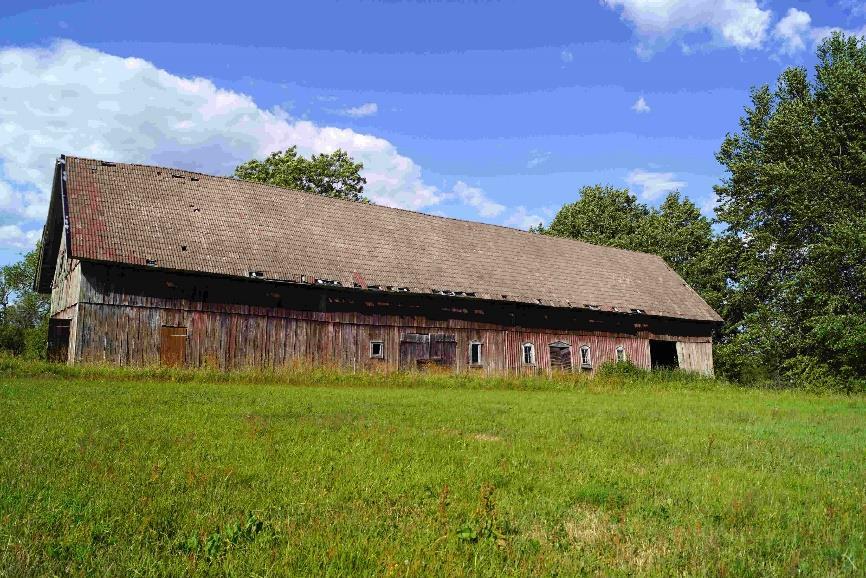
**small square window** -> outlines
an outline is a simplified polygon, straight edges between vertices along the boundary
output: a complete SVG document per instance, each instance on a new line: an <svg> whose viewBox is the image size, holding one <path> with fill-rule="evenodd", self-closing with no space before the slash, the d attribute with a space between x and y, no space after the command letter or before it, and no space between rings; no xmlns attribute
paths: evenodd
<svg viewBox="0 0 866 578"><path fill-rule="evenodd" d="M381 341L371 341L370 346L370 357L375 358L384 358L384 343Z"/></svg>
<svg viewBox="0 0 866 578"><path fill-rule="evenodd" d="M471 342L470 345L470 365L477 366L482 364L482 344L479 342Z"/></svg>
<svg viewBox="0 0 866 578"><path fill-rule="evenodd" d="M617 363L623 363L627 361L626 353L623 346L618 346L616 349L616 359Z"/></svg>

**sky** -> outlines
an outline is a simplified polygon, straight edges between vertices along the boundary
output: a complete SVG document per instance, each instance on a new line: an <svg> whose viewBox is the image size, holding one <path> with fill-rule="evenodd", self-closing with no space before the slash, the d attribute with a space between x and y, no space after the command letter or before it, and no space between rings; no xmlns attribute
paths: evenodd
<svg viewBox="0 0 866 578"><path fill-rule="evenodd" d="M0 265L16 260L42 236L54 161L61 154L176 167L228 176L237 164L294 145L305 155L343 149L365 165L366 193L374 202L436 214L524 228L551 220L559 206L575 200L582 185L603 184L629 188L642 201L654 206L670 191L679 190L712 217L715 197L712 189L725 175L714 156L726 133L735 132L751 87L773 82L786 66L815 66L815 45L833 30L866 35L866 1L656 0L441 2L331 1L206 3L153 0L145 3L4 0L0 5Z"/></svg>

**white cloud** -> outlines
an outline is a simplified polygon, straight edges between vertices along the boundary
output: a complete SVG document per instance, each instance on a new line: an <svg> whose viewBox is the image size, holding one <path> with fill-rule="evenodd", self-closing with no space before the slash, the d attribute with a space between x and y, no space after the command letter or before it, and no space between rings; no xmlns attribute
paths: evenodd
<svg viewBox="0 0 866 578"><path fill-rule="evenodd" d="M335 111L337 114L357 118L371 116L377 114L378 110L378 105L374 102L368 102L355 107L346 108Z"/></svg>
<svg viewBox="0 0 866 578"><path fill-rule="evenodd" d="M18 225L4 225L0 227L0 247L5 248L25 249L26 250L32 249L41 236L41 229L23 230Z"/></svg>
<svg viewBox="0 0 866 578"><path fill-rule="evenodd" d="M640 114L643 113L648 113L651 111L651 107L647 103L644 97L640 96L636 102L632 105L631 109Z"/></svg>
<svg viewBox="0 0 866 578"><path fill-rule="evenodd" d="M663 195L668 192L685 188L687 185L686 181L676 180L675 173L669 172L657 172L647 171L640 169L635 169L630 172L626 178L626 182L633 187L640 187L639 195L643 200L653 201L658 199Z"/></svg>
<svg viewBox="0 0 866 578"><path fill-rule="evenodd" d="M781 43L780 51L787 54L793 54L806 48L806 38L810 35L811 27L811 16L806 12L794 8L790 8L787 14L776 24L773 34Z"/></svg>
<svg viewBox="0 0 866 578"><path fill-rule="evenodd" d="M533 149L530 153L530 157L527 163L527 168L531 169L536 167L548 161L551 156L551 153L547 151L541 151L537 149Z"/></svg>
<svg viewBox="0 0 866 578"><path fill-rule="evenodd" d="M678 34L704 31L708 31L725 44L741 49L754 49L763 47L773 12L761 8L756 0L602 0L603 4L614 10L620 9L622 19L632 24L639 35L650 42L665 41ZM652 51L645 43L638 47L639 54L646 56Z"/></svg>
<svg viewBox="0 0 866 578"><path fill-rule="evenodd" d="M230 174L237 164L296 144L302 154L327 153L341 147L365 166L363 174L367 179L366 193L375 203L412 209L432 207L443 199L443 193L423 180L420 167L385 139L343 128L318 125L310 121L294 119L281 108L260 109L250 96L216 87L209 79L178 77L139 58L120 58L64 40L45 48L0 48L0 218L10 223L0 238L0 246L18 246L24 240L36 238L44 221L55 158L62 153L126 162L163 164L214 174Z"/></svg>
<svg viewBox="0 0 866 578"><path fill-rule="evenodd" d="M556 209L555 207L543 207L530 210L523 206L517 206L504 222L506 226L514 227L526 230L539 225L548 223L554 216Z"/></svg>
<svg viewBox="0 0 866 578"><path fill-rule="evenodd" d="M573 62L574 56L570 49L563 49L560 53L560 58L563 63L566 64Z"/></svg>
<svg viewBox="0 0 866 578"><path fill-rule="evenodd" d="M465 204L476 209L478 213L481 217L490 218L495 217L502 213L506 207L490 199L483 190L477 187L473 187L462 181L458 181L453 188L453 195Z"/></svg>
<svg viewBox="0 0 866 578"><path fill-rule="evenodd" d="M837 30L849 35L863 36L866 32L866 26L856 29L845 29L838 27L823 26L819 27L812 26L812 19L809 13L795 8L790 8L787 13L776 25L773 31L773 36L779 43L778 51L783 54L793 55L807 49L812 50L823 40Z"/></svg>

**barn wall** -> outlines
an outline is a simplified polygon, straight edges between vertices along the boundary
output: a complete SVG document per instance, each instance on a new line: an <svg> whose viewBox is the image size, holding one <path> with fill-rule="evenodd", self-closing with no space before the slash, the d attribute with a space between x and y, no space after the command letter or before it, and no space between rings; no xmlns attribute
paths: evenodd
<svg viewBox="0 0 866 578"><path fill-rule="evenodd" d="M495 373L518 373L550 370L549 344L560 340L571 345L573 367L579 369L579 347L591 346L593 369L616 358L616 346L624 347L628 360L640 367L650 368L649 339L664 339L692 344L682 354L694 371L711 372L711 356L707 367L706 352L711 354L709 329L665 325L654 328L639 318L630 319L631 325L610 326L593 319L571 330L572 321L558 318L556 310L517 314L484 308L488 305L462 302L454 303L438 298L426 304L410 300L398 307L399 296L363 295L361 306L345 295L316 289L301 291L283 286L272 288L260 282L239 282L229 298L218 297L220 290L216 281L191 280L154 271L132 272L86 263L81 278L81 301L78 307L76 361L147 365L160 363L160 331L163 326L186 326L186 365L226 368L277 367L298 362L333 364L349 369L399 369L400 337L407 333L445 333L457 337L456 370ZM483 368L469 368L470 342L482 342ZM533 343L536 351L536 366L522 364L522 343ZM385 359L372 359L369 350L371 340L384 341ZM255 301L262 295L277 303L272 307ZM541 327L520 325L537 320ZM504 319L516 320L505 326Z"/></svg>
<svg viewBox="0 0 866 578"><path fill-rule="evenodd" d="M574 368L579 369L578 349L585 344L591 347L594 369L606 361L616 361L616 346L623 346L630 361L640 367L649 367L648 340L631 336L594 335L577 332L560 332L475 328L456 323L447 328L440 324L386 325L369 325L347 322L233 313L83 303L79 305L79 336L78 361L114 363L124 365L152 365L160 362L160 329L164 326L182 326L187 328L186 365L207 366L229 369L247 367L277 367L299 362L331 364L352 370L397 369L401 335L408 333L446 333L455 335L457 342L456 371L482 371L490 373L530 373L550 368L549 344L558 341L571 344ZM482 342L483 368L469 368L469 350L471 341ZM536 366L525 366L522 362L522 345L528 342L536 347ZM384 359L370 358L370 340L381 340L384 344Z"/></svg>
<svg viewBox="0 0 866 578"><path fill-rule="evenodd" d="M79 302L81 287L81 271L80 262L75 259L69 259L66 251L65 230L62 235L52 285L50 304L50 316L65 319L72 318L73 307Z"/></svg>
<svg viewBox="0 0 866 578"><path fill-rule="evenodd" d="M712 342L677 342L677 354L680 368L686 370L712 376L714 372L712 350Z"/></svg>

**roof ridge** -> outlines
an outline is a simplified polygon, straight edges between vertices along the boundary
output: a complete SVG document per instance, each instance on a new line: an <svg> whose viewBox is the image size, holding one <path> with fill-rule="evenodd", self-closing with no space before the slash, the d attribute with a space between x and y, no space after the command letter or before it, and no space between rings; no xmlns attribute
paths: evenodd
<svg viewBox="0 0 866 578"><path fill-rule="evenodd" d="M237 182L247 182L259 185L306 195L313 195L317 198L326 202L341 202L370 207L388 211L399 211L437 219L441 219L485 227L493 227L539 238L554 239L570 243L575 243L617 252L623 252L652 257L664 260L657 254L606 245L596 244L581 240L555 235L544 235L517 228L504 225L429 213L422 211L373 203L368 204L336 197L332 197L257 181L249 181L231 176L216 175L174 167L142 163L133 163L92 158L73 155L60 155L64 158L73 158L78 160L157 169L169 171L178 171L201 176Z"/></svg>

